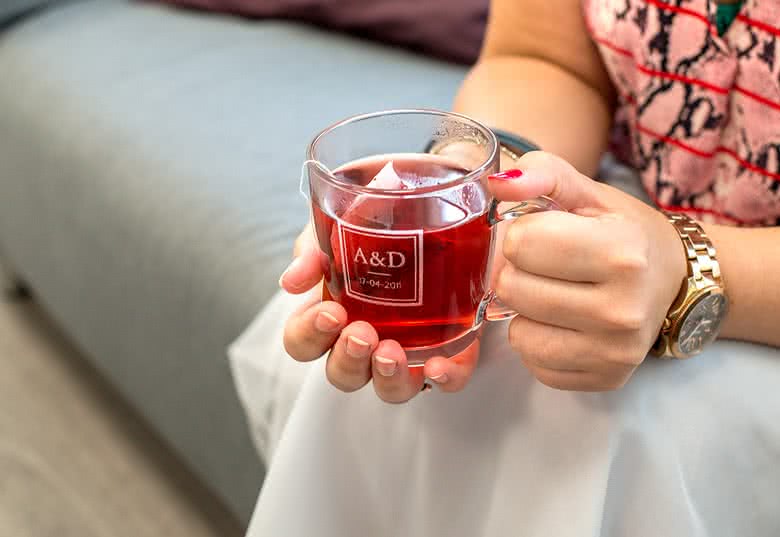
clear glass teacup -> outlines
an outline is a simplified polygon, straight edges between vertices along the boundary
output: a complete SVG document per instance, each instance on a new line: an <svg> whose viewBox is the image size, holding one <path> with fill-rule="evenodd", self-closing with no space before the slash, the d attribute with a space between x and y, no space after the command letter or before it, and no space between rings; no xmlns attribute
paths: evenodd
<svg viewBox="0 0 780 537"><path fill-rule="evenodd" d="M378 112L349 118L324 130L310 144L304 169L316 237L321 251L324 275L323 300L333 300L345 306L350 321L365 320L375 327L381 339L396 339L406 350L410 366L420 365L431 356L452 356L472 344L483 321L509 318L514 313L496 303L490 278L497 223L529 213L558 208L552 200L542 198L525 201L503 211L487 190L487 176L499 172L500 146L492 130L463 115L434 110L409 109Z"/></svg>

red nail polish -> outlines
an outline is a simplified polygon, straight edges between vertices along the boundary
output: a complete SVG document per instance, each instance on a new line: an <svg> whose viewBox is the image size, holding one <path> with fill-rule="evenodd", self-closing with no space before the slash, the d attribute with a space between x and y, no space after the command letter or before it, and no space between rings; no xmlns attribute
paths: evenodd
<svg viewBox="0 0 780 537"><path fill-rule="evenodd" d="M512 180L520 178L523 174L522 170L516 169L510 169L489 176L488 179L499 180Z"/></svg>

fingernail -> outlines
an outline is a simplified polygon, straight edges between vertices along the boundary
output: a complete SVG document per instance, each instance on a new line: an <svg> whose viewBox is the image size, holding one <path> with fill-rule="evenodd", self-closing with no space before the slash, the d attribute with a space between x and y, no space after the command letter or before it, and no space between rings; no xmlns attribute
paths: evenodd
<svg viewBox="0 0 780 537"><path fill-rule="evenodd" d="M337 331L340 327L340 323L337 318L328 312L322 311L317 314L315 321L315 326L318 330L322 332L329 333Z"/></svg>
<svg viewBox="0 0 780 537"><path fill-rule="evenodd" d="M522 177L523 173L520 169L510 169L491 175L487 178L494 180L513 180Z"/></svg>
<svg viewBox="0 0 780 537"><path fill-rule="evenodd" d="M286 275L296 268L300 261L300 257L296 257L285 270L279 278L278 283L281 288L285 288L284 281ZM287 282L287 287L294 289L299 289L300 287L299 285L295 285L290 282Z"/></svg>
<svg viewBox="0 0 780 537"><path fill-rule="evenodd" d="M362 359L368 356L370 349L370 344L354 336L350 336L347 338L346 351L348 355L354 358Z"/></svg>
<svg viewBox="0 0 780 537"><path fill-rule="evenodd" d="M396 362L393 360L379 356L375 356L377 370L382 376L389 377L395 373L396 369Z"/></svg>
<svg viewBox="0 0 780 537"><path fill-rule="evenodd" d="M446 373L442 373L436 376L430 377L429 376L430 379L438 384L442 384L446 383L449 379L448 380L448 376Z"/></svg>

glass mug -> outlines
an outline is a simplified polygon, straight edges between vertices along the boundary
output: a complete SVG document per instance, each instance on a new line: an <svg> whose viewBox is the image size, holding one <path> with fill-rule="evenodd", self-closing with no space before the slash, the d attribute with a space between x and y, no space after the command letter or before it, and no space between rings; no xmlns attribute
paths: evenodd
<svg viewBox="0 0 780 537"><path fill-rule="evenodd" d="M396 339L406 350L409 366L421 366L428 357L456 355L474 341L482 322L510 318L514 313L496 302L490 278L497 223L535 212L560 208L546 197L525 201L502 211L487 189L487 176L499 172L500 146L492 130L463 115L434 110L409 109L378 112L349 118L322 131L309 146L300 189L311 201L312 219L321 254L324 277L323 300L333 300L345 307L350 322L363 320L375 327L381 339Z"/></svg>

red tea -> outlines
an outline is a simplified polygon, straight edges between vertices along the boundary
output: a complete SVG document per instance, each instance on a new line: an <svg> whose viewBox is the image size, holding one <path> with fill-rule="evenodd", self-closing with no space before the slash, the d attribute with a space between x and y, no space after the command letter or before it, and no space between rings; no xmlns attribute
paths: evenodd
<svg viewBox="0 0 780 537"><path fill-rule="evenodd" d="M484 191L479 184L467 184L424 197L414 195L414 189L453 181L469 172L443 158L429 155L401 154L379 156L350 163L337 169L333 174L345 183L367 186L391 160L395 173L409 193L409 197L397 196L375 197L364 193L345 198L341 189L335 189L313 206L314 223L320 247L325 254L325 298L337 301L347 309L350 321L363 320L373 324L382 339L395 339L406 348L435 346L462 336L473 327L478 307L487 290L487 273L491 251L491 231L485 211L487 206Z"/></svg>

